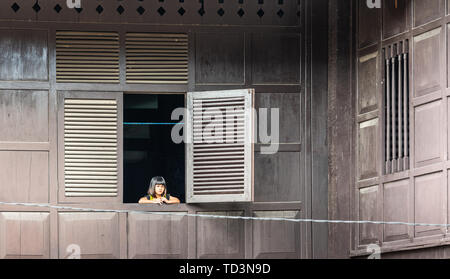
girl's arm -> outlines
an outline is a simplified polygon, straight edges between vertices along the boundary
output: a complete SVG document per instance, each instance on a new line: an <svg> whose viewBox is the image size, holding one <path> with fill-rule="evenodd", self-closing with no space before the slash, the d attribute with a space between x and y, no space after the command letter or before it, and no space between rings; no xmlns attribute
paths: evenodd
<svg viewBox="0 0 450 279"><path fill-rule="evenodd" d="M162 203L161 199L157 198L152 200L148 200L146 197L142 197L139 201L138 203L141 204L162 204Z"/></svg>
<svg viewBox="0 0 450 279"><path fill-rule="evenodd" d="M162 198L163 201L167 204L179 204L180 202L181 201L177 198L172 196L171 195L169 200L165 199L167 198Z"/></svg>

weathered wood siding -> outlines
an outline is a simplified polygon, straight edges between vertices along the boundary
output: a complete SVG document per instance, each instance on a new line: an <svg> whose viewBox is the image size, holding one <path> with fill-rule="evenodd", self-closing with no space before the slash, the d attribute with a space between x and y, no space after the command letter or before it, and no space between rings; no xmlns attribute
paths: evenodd
<svg viewBox="0 0 450 279"><path fill-rule="evenodd" d="M206 14L200 16L198 0L171 5L157 1L86 1L82 11L67 8L63 0L39 2L40 7L34 10L23 1L6 1L0 4L0 170L0 201L46 203L54 205L69 204L75 207L84 207L211 214L238 216L303 218L326 218L327 183L326 174L326 66L326 17L320 15L326 11L327 1L286 1L282 4L247 1L242 6L226 0L223 5L213 1L205 1ZM238 88L256 88L256 107L280 108L280 151L274 155L262 155L258 143L255 149L255 203L165 206L129 204L92 198L63 198L61 132L62 125L58 112L63 104L60 97L65 92L82 92L87 95L102 92L119 96L124 93L184 93L189 91L222 90ZM260 222L152 215L133 213L92 213L35 207L0 205L0 257L22 257L65 258L71 255L72 244L80 245L82 258L302 258L327 256L327 226L280 222ZM120 41L119 83L60 83L56 77L56 34L60 30L117 32ZM126 82L125 38L127 32L168 32L189 34L189 76L187 84L131 84ZM226 12L223 16L217 14L220 7ZM181 7L187 11L184 15L178 14ZM237 13L241 8L246 12L241 16ZM311 59L311 51L320 64ZM119 185L119 200L123 196Z"/></svg>

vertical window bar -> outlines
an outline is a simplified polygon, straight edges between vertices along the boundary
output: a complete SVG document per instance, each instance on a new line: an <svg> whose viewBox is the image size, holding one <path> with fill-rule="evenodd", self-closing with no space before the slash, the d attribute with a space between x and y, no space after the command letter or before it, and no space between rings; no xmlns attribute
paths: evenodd
<svg viewBox="0 0 450 279"><path fill-rule="evenodd" d="M392 74L391 81L391 87L392 85L391 94L391 99L392 97L391 106L391 130L392 128L391 135L392 154L391 167L392 173L395 173L397 171L396 160L396 122L395 124L396 108L395 104L396 102L396 96L395 91L396 93L395 78L396 78L395 71L395 56L394 47L392 47L391 52L392 50L391 57L391 76Z"/></svg>
<svg viewBox="0 0 450 279"><path fill-rule="evenodd" d="M405 45L405 52L403 55L404 73L404 77L403 81L404 83L403 89L404 101L404 133L405 149L405 153L404 151L405 157L404 162L405 170L409 170L409 159L410 151L409 153L410 148L409 143L410 139L409 134L409 122L410 124L409 117L409 78L408 80L409 74L409 63L408 65L409 56L407 51L407 47Z"/></svg>
<svg viewBox="0 0 450 279"><path fill-rule="evenodd" d="M404 157L403 152L404 147L403 146L402 128L403 118L402 107L403 109L403 103L402 96L403 98L402 89L403 84L402 79L403 79L402 74L402 56L401 47L399 47L403 44L399 44L397 59L398 69L397 73L398 75L398 114L397 120L398 136L398 170L400 171L404 170L403 165L402 158Z"/></svg>
<svg viewBox="0 0 450 279"><path fill-rule="evenodd" d="M386 82L385 86L386 92L386 125L385 132L386 130L386 160L385 158L386 164L386 174L390 174L391 172L390 162L391 156L391 152L390 148L391 138L390 134L391 130L390 126L391 124L390 118L391 114L390 111L391 106L390 89L391 88L390 83L390 66L391 68L388 52L386 52L385 62L386 68Z"/></svg>

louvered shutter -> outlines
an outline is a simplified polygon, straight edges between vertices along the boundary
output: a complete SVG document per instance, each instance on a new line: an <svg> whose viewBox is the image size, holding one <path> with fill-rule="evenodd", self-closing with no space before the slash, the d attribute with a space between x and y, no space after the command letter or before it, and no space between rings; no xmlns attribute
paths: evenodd
<svg viewBox="0 0 450 279"><path fill-rule="evenodd" d="M187 158L187 194L186 199L188 203L227 202L248 202L253 200L253 116L254 90L231 90L229 91L203 92L190 92L187 96L189 114L186 120Z"/></svg>
<svg viewBox="0 0 450 279"><path fill-rule="evenodd" d="M84 83L119 83L120 78L119 71L119 37L117 32L93 32L71 31L56 31L56 78L57 82Z"/></svg>
<svg viewBox="0 0 450 279"><path fill-rule="evenodd" d="M187 34L166 33L127 33L126 38L126 77L127 83L169 84L187 84L188 78L188 38Z"/></svg>
<svg viewBox="0 0 450 279"><path fill-rule="evenodd" d="M77 197L107 198L120 199L121 192L118 186L121 182L121 167L119 153L122 147L122 122L122 114L121 110L122 98L122 93L84 93L66 92L62 100L61 111L63 135L62 141L63 147L63 172L64 198Z"/></svg>

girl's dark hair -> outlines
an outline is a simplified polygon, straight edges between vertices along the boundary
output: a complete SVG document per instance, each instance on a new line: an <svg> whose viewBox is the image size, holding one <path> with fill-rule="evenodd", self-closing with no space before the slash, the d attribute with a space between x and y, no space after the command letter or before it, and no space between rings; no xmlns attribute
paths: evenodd
<svg viewBox="0 0 450 279"><path fill-rule="evenodd" d="M156 197L155 190L156 185L162 185L165 187L164 192L162 196L166 196L167 192L167 188L165 179L164 178L160 176L156 176L151 179L150 185L148 190L148 194L153 197Z"/></svg>

